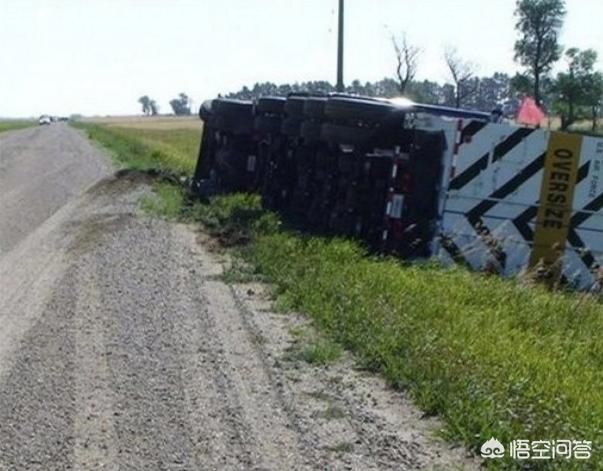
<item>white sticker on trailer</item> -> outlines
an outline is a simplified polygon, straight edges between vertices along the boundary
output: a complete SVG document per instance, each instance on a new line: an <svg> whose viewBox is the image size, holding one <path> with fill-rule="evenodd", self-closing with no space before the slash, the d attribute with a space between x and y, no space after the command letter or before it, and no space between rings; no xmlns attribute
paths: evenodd
<svg viewBox="0 0 603 471"><path fill-rule="evenodd" d="M391 208L390 217L396 219L400 219L402 213L404 202L404 195L400 194L395 194L392 199L392 203Z"/></svg>

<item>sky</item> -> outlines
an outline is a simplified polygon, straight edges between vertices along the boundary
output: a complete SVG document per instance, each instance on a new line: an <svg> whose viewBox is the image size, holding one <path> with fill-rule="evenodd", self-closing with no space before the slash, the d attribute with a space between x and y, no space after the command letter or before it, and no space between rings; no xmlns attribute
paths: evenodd
<svg viewBox="0 0 603 471"><path fill-rule="evenodd" d="M0 0L0 117L24 117L51 114L117 115L141 113L137 98L146 94L157 101L161 112L170 112L169 101L181 92L187 93L196 103L263 80L279 83L313 80L335 81L336 67L337 0ZM345 55L344 77L347 84L353 80L372 81L395 75L395 59L390 35L406 33L409 42L422 48L417 78L444 81L448 78L443 56L446 47L455 47L461 57L474 63L479 75L488 75L500 70L511 74L518 70L513 58L515 0L346 0ZM603 0L566 0L568 12L561 38L562 45L596 49L602 59L598 65L603 69Z"/></svg>

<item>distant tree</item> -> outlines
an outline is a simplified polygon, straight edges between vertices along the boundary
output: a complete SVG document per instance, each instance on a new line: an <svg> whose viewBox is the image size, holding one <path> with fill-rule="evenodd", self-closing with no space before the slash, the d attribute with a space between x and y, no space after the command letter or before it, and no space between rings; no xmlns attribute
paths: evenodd
<svg viewBox="0 0 603 471"><path fill-rule="evenodd" d="M600 85L599 80L600 73L594 72L594 67L597 60L597 52L591 49L583 50L576 48L569 48L565 54L568 64L567 71L559 73L554 84L554 89L556 96L556 107L561 116L561 128L565 130L581 117L581 111L586 108L590 110L591 118L593 114L596 128L596 115L601 95L597 89ZM592 112L594 106L595 112Z"/></svg>
<svg viewBox="0 0 603 471"><path fill-rule="evenodd" d="M184 115L191 115L191 102L189 97L184 93L180 93L178 97L174 99L172 99L169 103L175 115L181 116Z"/></svg>
<svg viewBox="0 0 603 471"><path fill-rule="evenodd" d="M523 95L532 95L534 91L533 81L531 77L524 73L516 73L511 79L511 87L514 92Z"/></svg>
<svg viewBox="0 0 603 471"><path fill-rule="evenodd" d="M151 113L151 105L150 107L151 100L146 94L138 99L138 101L142 106L142 110L143 114L148 115Z"/></svg>
<svg viewBox="0 0 603 471"><path fill-rule="evenodd" d="M358 80L353 80L351 84L347 87L346 88L346 92L349 93L360 95L367 96L371 93L368 89L367 91L367 86L363 84Z"/></svg>
<svg viewBox="0 0 603 471"><path fill-rule="evenodd" d="M284 85L277 86L276 89L277 90L276 94L280 96L287 96L288 94L293 92L293 87L289 84L282 84Z"/></svg>
<svg viewBox="0 0 603 471"><path fill-rule="evenodd" d="M453 84L445 83L441 88L441 98L439 104L446 106L452 107L456 107L456 88Z"/></svg>
<svg viewBox="0 0 603 471"><path fill-rule="evenodd" d="M279 88L276 84L269 82L263 83L255 83L251 89L244 87L244 95L249 96L253 98L264 96L280 96L284 93L279 92ZM250 99L246 98L240 97L243 99Z"/></svg>
<svg viewBox="0 0 603 471"><path fill-rule="evenodd" d="M560 58L562 49L558 43L558 37L566 12L564 0L517 0L515 14L517 18L516 29L521 37L515 42L515 60L527 69L527 76L530 82L534 99L539 106L542 101L541 89L543 76L547 75L555 62Z"/></svg>
<svg viewBox="0 0 603 471"><path fill-rule="evenodd" d="M407 88L406 96L418 103L433 104L433 105L442 104L443 100L442 88L440 84L428 80L424 80L420 82L411 82Z"/></svg>
<svg viewBox="0 0 603 471"><path fill-rule="evenodd" d="M466 99L465 106L478 110L490 112L496 107L502 105L512 97L511 88L511 78L506 74L497 72L492 75L479 78L474 78L474 83L477 87L476 93Z"/></svg>
<svg viewBox="0 0 603 471"><path fill-rule="evenodd" d="M398 83L399 91L401 95L405 94L409 85L414 79L416 75L418 66L418 57L420 53L420 49L414 46L409 43L406 34L403 34L401 39L398 39L392 34L392 41L396 57L397 64L396 69L396 75L398 79Z"/></svg>
<svg viewBox="0 0 603 471"><path fill-rule="evenodd" d="M590 109L591 129L592 131L596 131L598 126L598 121L601 114L601 110L603 107L603 73L599 71L590 74L586 79L586 99Z"/></svg>
<svg viewBox="0 0 603 471"><path fill-rule="evenodd" d="M367 82L363 83L358 80L353 80L350 85L346 87L345 92L364 96L368 96L370 97L375 96L375 88L373 83Z"/></svg>
<svg viewBox="0 0 603 471"><path fill-rule="evenodd" d="M470 97L477 92L479 83L474 74L474 66L469 62L462 60L458 55L457 51L453 48L448 48L445 53L445 59L454 84L454 106L459 109L462 105L464 100Z"/></svg>
<svg viewBox="0 0 603 471"><path fill-rule="evenodd" d="M321 94L325 94L332 93L336 91L335 87L328 81L310 81L312 82L307 82L300 84L300 88L295 91L307 91L313 93Z"/></svg>
<svg viewBox="0 0 603 471"><path fill-rule="evenodd" d="M482 77L480 84L480 92L483 102L481 109L490 110L511 97L511 80L510 76L504 73L496 72L490 77Z"/></svg>
<svg viewBox="0 0 603 471"><path fill-rule="evenodd" d="M394 97L399 95L399 89L397 81L393 79L389 78L385 78L374 84L374 96L383 97L387 98Z"/></svg>
<svg viewBox="0 0 603 471"><path fill-rule="evenodd" d="M149 102L149 104L150 114L154 116L159 114L159 107L156 102L156 101L151 99Z"/></svg>

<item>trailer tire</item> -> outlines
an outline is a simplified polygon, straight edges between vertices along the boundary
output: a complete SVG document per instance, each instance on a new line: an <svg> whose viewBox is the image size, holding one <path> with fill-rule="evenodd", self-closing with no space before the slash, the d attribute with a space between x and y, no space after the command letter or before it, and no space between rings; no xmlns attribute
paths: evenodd
<svg viewBox="0 0 603 471"><path fill-rule="evenodd" d="M300 132L300 136L308 142L315 142L320 140L321 136L321 130L322 124L318 122L310 121L303 121L301 125Z"/></svg>
<svg viewBox="0 0 603 471"><path fill-rule="evenodd" d="M261 134L276 134L280 133L282 121L281 117L267 116L257 116L254 121L254 129Z"/></svg>
<svg viewBox="0 0 603 471"><path fill-rule="evenodd" d="M256 106L256 114L276 114L278 115L283 114L286 101L286 99L281 97L263 97L258 99Z"/></svg>
<svg viewBox="0 0 603 471"><path fill-rule="evenodd" d="M227 132L238 135L250 135L253 131L253 120L251 116L247 117L246 116L226 115L220 115L215 117L213 124L216 130L224 132Z"/></svg>
<svg viewBox="0 0 603 471"><path fill-rule="evenodd" d="M291 96L287 98L284 108L285 113L287 117L300 119L303 118L304 109L304 105L308 97L302 96Z"/></svg>
<svg viewBox="0 0 603 471"><path fill-rule="evenodd" d="M325 106L327 102L327 98L309 97L305 102L304 106L303 113L306 118L317 119L323 119L325 110Z"/></svg>
<svg viewBox="0 0 603 471"><path fill-rule="evenodd" d="M281 133L287 136L292 137L300 137L301 133L301 127L302 123L299 119L291 118L285 118L282 122Z"/></svg>
<svg viewBox="0 0 603 471"><path fill-rule="evenodd" d="M213 117L214 113L213 108L214 110L214 100L207 100L202 103L202 104L199 109L199 116L202 121L207 122Z"/></svg>
<svg viewBox="0 0 603 471"><path fill-rule="evenodd" d="M247 101L224 99L218 99L213 101L212 107L217 115L227 116L247 117L253 115L253 105L251 102Z"/></svg>

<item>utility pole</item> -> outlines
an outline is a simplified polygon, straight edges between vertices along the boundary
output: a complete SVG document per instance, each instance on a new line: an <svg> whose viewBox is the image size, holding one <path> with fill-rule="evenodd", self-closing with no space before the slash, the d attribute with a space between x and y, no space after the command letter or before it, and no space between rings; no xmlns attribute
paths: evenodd
<svg viewBox="0 0 603 471"><path fill-rule="evenodd" d="M343 72L344 54L344 0L339 0L338 23L338 41L337 64L337 83L336 88L339 93L344 92Z"/></svg>

